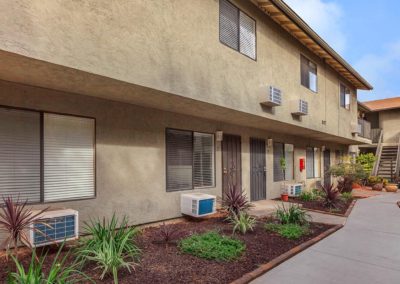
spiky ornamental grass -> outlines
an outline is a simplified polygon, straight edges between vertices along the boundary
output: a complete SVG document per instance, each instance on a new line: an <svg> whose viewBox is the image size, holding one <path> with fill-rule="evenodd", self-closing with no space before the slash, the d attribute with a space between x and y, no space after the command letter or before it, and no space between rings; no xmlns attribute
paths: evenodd
<svg viewBox="0 0 400 284"><path fill-rule="evenodd" d="M249 200L248 199L244 191L236 186L232 185L228 189L223 198L222 203L223 208L228 211L229 214L236 214L236 215L243 211L247 211L249 209L253 206Z"/></svg>
<svg viewBox="0 0 400 284"><path fill-rule="evenodd" d="M3 202L4 204L1 209L0 216L0 230L5 231L7 235L6 239L2 243L0 247L2 248L5 247L7 252L6 256L7 260L10 253L10 247L14 245L14 252L16 259L18 256L18 242L24 243L31 249L32 249L26 232L31 226L36 219L43 213L49 209L47 208L41 210L34 214L31 208L26 208L27 204L27 201L23 202L20 202L19 197L15 202L12 196L7 197L3 197ZM37 233L44 234L39 229L33 228Z"/></svg>
<svg viewBox="0 0 400 284"><path fill-rule="evenodd" d="M128 217L123 217L120 223L114 213L110 221L106 221L104 217L102 221L98 219L85 223L83 231L93 237L81 239L80 244L76 251L77 260L83 265L88 262L96 263L96 268L101 270L100 280L109 274L113 275L114 283L118 283L118 271L121 269L126 269L130 272L135 269L135 267L138 263L138 259L140 252L139 248L136 245L134 239L139 231L134 227L129 226Z"/></svg>
<svg viewBox="0 0 400 284"><path fill-rule="evenodd" d="M249 231L253 231L255 226L257 222L256 218L252 216L245 212L241 212L237 215L238 214L231 214L227 219L233 226L233 232L234 234L237 230L238 231L243 234L245 234Z"/></svg>

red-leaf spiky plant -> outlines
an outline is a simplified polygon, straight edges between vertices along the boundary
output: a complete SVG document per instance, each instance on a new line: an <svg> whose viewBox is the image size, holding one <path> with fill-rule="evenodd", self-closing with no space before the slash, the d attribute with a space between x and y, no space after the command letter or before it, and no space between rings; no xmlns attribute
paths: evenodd
<svg viewBox="0 0 400 284"><path fill-rule="evenodd" d="M339 193L340 193L337 187L333 187L335 186L332 184L330 185L326 185L322 187L323 190L325 194L324 199L324 203L322 204L326 207L331 208L337 208L337 204L339 201Z"/></svg>
<svg viewBox="0 0 400 284"><path fill-rule="evenodd" d="M232 185L233 186L229 186L228 190L224 195L224 199L223 197L222 202L223 207L227 210L229 214L234 214L238 215L239 213L243 211L247 211L249 208L253 206L248 199L244 191L236 186Z"/></svg>
<svg viewBox="0 0 400 284"><path fill-rule="evenodd" d="M33 215L31 208L26 208L27 202L20 202L18 198L15 202L11 196L7 197L3 197L3 203L2 210L0 213L0 230L5 231L7 235L6 239L1 244L1 248L5 247L7 252L7 259L9 255L9 250L11 246L14 246L15 257L17 257L18 249L18 242L21 242L32 248L28 240L28 235L27 237L26 231L36 218L48 209L48 208L41 210Z"/></svg>

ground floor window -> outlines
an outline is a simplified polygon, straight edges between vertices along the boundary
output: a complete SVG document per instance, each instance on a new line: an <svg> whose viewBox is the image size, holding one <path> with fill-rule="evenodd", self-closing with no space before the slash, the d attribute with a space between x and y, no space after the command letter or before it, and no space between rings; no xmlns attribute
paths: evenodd
<svg viewBox="0 0 400 284"><path fill-rule="evenodd" d="M320 148L311 147L307 147L306 150L306 176L308 179L311 178L319 178L321 175L321 152Z"/></svg>
<svg viewBox="0 0 400 284"><path fill-rule="evenodd" d="M184 130L166 129L166 161L167 191L172 191L191 190L195 188L213 187L215 183L215 163L214 134L196 132Z"/></svg>
<svg viewBox="0 0 400 284"><path fill-rule="evenodd" d="M278 142L274 142L273 149L273 166L274 172L273 174L274 178L274 182L286 180L294 180L294 146L291 144L286 144ZM282 164L283 160L285 165L285 170L282 169Z"/></svg>
<svg viewBox="0 0 400 284"><path fill-rule="evenodd" d="M5 108L0 108L0 196L11 196L15 199L26 200L31 203L69 200L95 197L95 123L94 119L34 111Z"/></svg>

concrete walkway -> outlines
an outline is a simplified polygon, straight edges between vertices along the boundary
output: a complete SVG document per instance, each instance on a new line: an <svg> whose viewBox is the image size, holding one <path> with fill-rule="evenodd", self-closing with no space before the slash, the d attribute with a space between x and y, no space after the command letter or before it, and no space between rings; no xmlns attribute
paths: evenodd
<svg viewBox="0 0 400 284"><path fill-rule="evenodd" d="M356 284L383 283L387 284L400 283L400 208L396 205L396 201L400 200L400 194L387 193L377 196L358 200L346 223L344 228L290 259L257 279L251 283L291 284L325 283Z"/></svg>

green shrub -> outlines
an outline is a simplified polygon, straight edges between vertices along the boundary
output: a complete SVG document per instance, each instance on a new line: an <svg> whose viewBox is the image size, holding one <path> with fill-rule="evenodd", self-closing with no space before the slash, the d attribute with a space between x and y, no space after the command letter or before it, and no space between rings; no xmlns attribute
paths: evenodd
<svg viewBox="0 0 400 284"><path fill-rule="evenodd" d="M233 232L234 234L237 230L238 231L243 234L244 234L249 230L253 231L254 228L256 224L256 218L255 218L248 214L244 212L240 212L239 214L231 214L227 219L233 226Z"/></svg>
<svg viewBox="0 0 400 284"><path fill-rule="evenodd" d="M239 240L231 238L226 236L222 236L218 233L214 231L201 234L195 234L191 236L180 241L179 246L180 250L184 253L193 255L202 258L210 260L225 261L230 261L238 258L245 249L244 243Z"/></svg>
<svg viewBox="0 0 400 284"><path fill-rule="evenodd" d="M299 196L300 199L304 201L313 201L317 199L317 197L314 193L313 191L302 191L300 195Z"/></svg>
<svg viewBox="0 0 400 284"><path fill-rule="evenodd" d="M309 230L308 226L302 226L298 224L280 224L268 223L265 225L265 229L269 231L272 231L277 233L283 237L290 239L297 239L304 235L308 234Z"/></svg>
<svg viewBox="0 0 400 284"><path fill-rule="evenodd" d="M351 192L346 192L341 194L341 198L345 201L348 202L352 200L353 200L353 196Z"/></svg>
<svg viewBox="0 0 400 284"><path fill-rule="evenodd" d="M112 274L115 283L118 283L118 271L124 268L131 272L131 269L134 269L137 264L138 256L140 252L134 241L134 237L137 235L138 231L136 228L128 226L128 220L125 216L120 223L114 213L110 221L93 220L88 223L85 223L84 234L89 234L93 236L90 238L81 239L80 244L76 252L77 257L81 262L83 264L87 262L92 262L96 264L96 268L103 270L99 279L103 279L105 275Z"/></svg>
<svg viewBox="0 0 400 284"><path fill-rule="evenodd" d="M363 169L368 176L371 172L373 168L375 160L375 157L373 153L368 153L364 154L360 154L360 155L356 157L356 162L362 165Z"/></svg>
<svg viewBox="0 0 400 284"><path fill-rule="evenodd" d="M33 250L31 260L26 271L23 265L16 257L12 256L14 262L16 267L16 272L10 272L7 279L7 283L12 284L55 284L78 283L87 283L89 282L94 283L94 281L77 269L77 263L73 263L72 265L66 266L66 261L69 255L69 252L60 260L60 256L63 246L62 245L54 258L49 270L46 269L46 274L43 269L47 257L47 254L38 258L35 250Z"/></svg>
<svg viewBox="0 0 400 284"><path fill-rule="evenodd" d="M367 175L362 165L357 163L346 162L341 164L330 166L329 173L338 178L338 184L337 189L338 187L339 192L351 192L352 190L353 183L365 179Z"/></svg>
<svg viewBox="0 0 400 284"><path fill-rule="evenodd" d="M307 224L310 218L309 214L307 214L306 210L302 209L299 205L290 205L288 209L283 205L278 207L276 210L276 217L280 222L282 224Z"/></svg>

